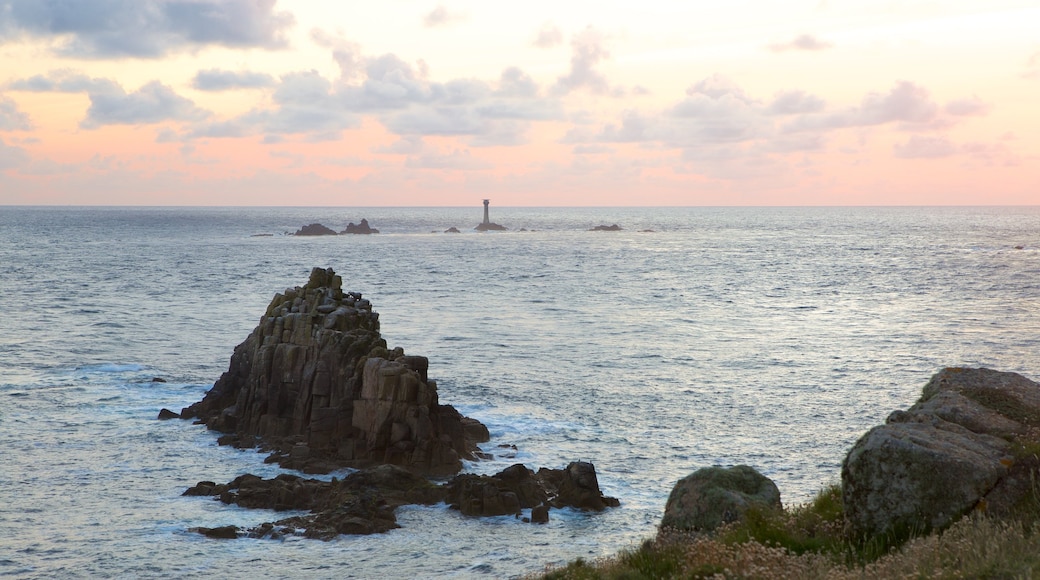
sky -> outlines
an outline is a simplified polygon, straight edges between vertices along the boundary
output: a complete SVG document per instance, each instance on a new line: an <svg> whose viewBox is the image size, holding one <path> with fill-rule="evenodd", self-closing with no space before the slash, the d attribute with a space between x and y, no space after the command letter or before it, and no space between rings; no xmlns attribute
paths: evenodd
<svg viewBox="0 0 1040 580"><path fill-rule="evenodd" d="M572 0L506 2L475 0L357 2L334 0L0 0L0 205L467 206L489 197L497 206L1040 205L1040 5L1034 0L731 0L727 2Z"/></svg>

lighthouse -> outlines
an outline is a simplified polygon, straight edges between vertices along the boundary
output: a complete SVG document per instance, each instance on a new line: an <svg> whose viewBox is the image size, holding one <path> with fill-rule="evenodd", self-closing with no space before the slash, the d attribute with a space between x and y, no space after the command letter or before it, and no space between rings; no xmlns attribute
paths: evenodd
<svg viewBox="0 0 1040 580"><path fill-rule="evenodd" d="M477 225L474 229L481 232L488 231L500 231L507 230L508 228L490 221L489 214L489 199L484 199L483 201L484 209L483 222Z"/></svg>

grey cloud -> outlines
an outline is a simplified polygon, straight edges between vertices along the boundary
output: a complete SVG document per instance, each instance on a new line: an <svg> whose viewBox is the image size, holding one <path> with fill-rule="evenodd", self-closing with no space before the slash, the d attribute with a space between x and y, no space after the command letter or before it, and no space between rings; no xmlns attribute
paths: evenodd
<svg viewBox="0 0 1040 580"><path fill-rule="evenodd" d="M119 124L149 124L168 120L197 121L206 117L208 113L196 107L192 101L176 94L171 88L154 80L134 92L126 94L122 89L106 92L89 92L91 105L81 126L85 128L97 128L104 125Z"/></svg>
<svg viewBox="0 0 1040 580"><path fill-rule="evenodd" d="M605 45L605 40L602 34L593 27L589 27L572 39L572 54L570 70L567 75L558 78L552 92L557 95L563 95L578 89L586 89L595 94L606 94L610 87L606 77L601 73L595 70L596 65L608 58L610 54Z"/></svg>
<svg viewBox="0 0 1040 580"><path fill-rule="evenodd" d="M535 47L544 48L553 48L563 43L563 33L559 28L550 22L545 22L539 30L533 43Z"/></svg>
<svg viewBox="0 0 1040 580"><path fill-rule="evenodd" d="M94 78L69 70L57 70L44 75L35 75L31 78L15 80L9 84L10 89L34 92L56 92L73 93L84 92L94 94L120 94L123 90L115 81L101 78Z"/></svg>
<svg viewBox="0 0 1040 580"><path fill-rule="evenodd" d="M718 99L727 95L749 103L751 100L746 94L743 89L729 78L717 73L699 81L687 89L686 94L689 96L704 95L713 99Z"/></svg>
<svg viewBox="0 0 1040 580"><path fill-rule="evenodd" d="M518 67L509 67L502 72L497 89L495 96L508 97L532 98L537 96L539 88L536 82L526 73Z"/></svg>
<svg viewBox="0 0 1040 580"><path fill-rule="evenodd" d="M861 126L871 126L900 121L905 129L942 128L946 124L939 116L939 106L931 98L926 89L907 81L901 81L887 94L871 93L864 97L859 107L838 112L818 115L802 115L784 127L784 132L792 132L810 130L823 130Z"/></svg>
<svg viewBox="0 0 1040 580"><path fill-rule="evenodd" d="M30 130L33 126L28 116L19 109L15 101L7 97L0 95L0 130Z"/></svg>
<svg viewBox="0 0 1040 580"><path fill-rule="evenodd" d="M439 4L430 12L425 15L422 20L424 26L429 28L445 26L465 19L465 15L449 11L443 4Z"/></svg>
<svg viewBox="0 0 1040 580"><path fill-rule="evenodd" d="M833 47L832 43L821 40L810 34L801 34L789 42L779 43L768 45L769 50L776 52L783 52L791 50L812 51L816 51L825 50Z"/></svg>
<svg viewBox="0 0 1040 580"><path fill-rule="evenodd" d="M484 132L487 128L487 121L480 118L470 110L459 108L440 107L406 111L394 114L384 119L384 124L395 133L403 135L411 134L448 136L453 135L469 135Z"/></svg>
<svg viewBox="0 0 1040 580"><path fill-rule="evenodd" d="M360 45L335 34L329 33L320 29L312 29L310 33L311 40L321 47L331 49L333 58L340 69L342 81L352 81L364 75L364 61Z"/></svg>
<svg viewBox="0 0 1040 580"><path fill-rule="evenodd" d="M580 155L587 155L608 154L613 152L613 149L609 147L601 145L577 145L571 149L573 154Z"/></svg>
<svg viewBox="0 0 1040 580"><path fill-rule="evenodd" d="M8 168L21 166L28 161L29 157L23 148L16 146L10 146L5 143L3 139L0 139L0 169L4 169Z"/></svg>
<svg viewBox="0 0 1040 580"><path fill-rule="evenodd" d="M768 106L767 110L770 114L779 115L784 115L814 113L824 110L825 102L820 98L800 90L793 91L785 91L777 94L772 103Z"/></svg>
<svg viewBox="0 0 1040 580"><path fill-rule="evenodd" d="M948 138L940 136L938 137L928 137L912 135L907 142L894 145L894 155L899 158L939 158L948 157L957 153L958 149Z"/></svg>
<svg viewBox="0 0 1040 580"><path fill-rule="evenodd" d="M64 0L6 0L0 7L6 15L0 26L0 39L27 37L54 39L56 53L72 58L97 58L120 57L157 58L173 52L196 49L209 44L237 48L281 48L287 45L285 34L295 23L291 13L273 11L275 0L95 0L91 2L71 2Z"/></svg>
<svg viewBox="0 0 1040 580"><path fill-rule="evenodd" d="M288 74L282 77L281 82L272 96L278 108L270 110L254 111L243 116L237 121L251 127L256 127L269 134L294 134L309 133L319 140L329 140L334 138L343 130L360 126L360 117L346 108L330 82L315 71L307 71Z"/></svg>
<svg viewBox="0 0 1040 580"><path fill-rule="evenodd" d="M192 81L192 86L198 90L209 91L220 91L247 88L263 88L270 87L275 84L275 80L270 74L248 71L232 71L220 69L209 69L198 72Z"/></svg>
<svg viewBox="0 0 1040 580"><path fill-rule="evenodd" d="M947 103L944 109L947 113L957 116L979 116L987 114L991 107L977 96L955 100Z"/></svg>

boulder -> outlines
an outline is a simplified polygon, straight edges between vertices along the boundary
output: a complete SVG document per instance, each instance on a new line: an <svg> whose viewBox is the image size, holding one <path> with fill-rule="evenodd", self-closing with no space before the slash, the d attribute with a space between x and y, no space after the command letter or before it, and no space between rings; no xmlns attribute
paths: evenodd
<svg viewBox="0 0 1040 580"><path fill-rule="evenodd" d="M908 410L892 412L885 424L871 429L857 441L842 464L842 483L845 514L853 531L862 536L922 533L942 529L972 510L983 510L998 516L1011 515L1032 487L1027 483L1037 461L1035 456L1016 456L1015 450L1031 443L1040 424L1040 385L1017 374L983 369L947 368L934 375L924 388L920 400Z"/></svg>
<svg viewBox="0 0 1040 580"><path fill-rule="evenodd" d="M158 420L167 420L172 419L179 418L179 414L165 408L162 408L159 413L157 417Z"/></svg>
<svg viewBox="0 0 1040 580"><path fill-rule="evenodd" d="M744 517L749 508L756 506L768 509L781 509L782 505L779 491L774 482L751 467L743 465L726 468L718 466L702 468L680 480L674 487L667 501L660 528L710 532L724 524L736 521Z"/></svg>
<svg viewBox="0 0 1040 580"><path fill-rule="evenodd" d="M371 227L370 226L366 219L363 218L360 223L356 225L352 222L348 224L345 230L340 233L344 234L355 234L366 235L379 233L379 230Z"/></svg>
<svg viewBox="0 0 1040 580"><path fill-rule="evenodd" d="M338 235L335 231L319 223L313 223L304 226L298 230L292 235L301 236L310 236L333 235Z"/></svg>
<svg viewBox="0 0 1040 580"><path fill-rule="evenodd" d="M449 405L440 405L436 383L427 377L428 361L425 357L405 356L402 348L390 350L380 335L378 315L359 292L343 293L341 278L331 269L314 268L307 284L275 295L258 325L244 342L235 348L229 367L202 400L181 411L181 418L197 418L210 428L229 435L221 441L240 446L263 445L282 466L311 473L326 472L335 468L393 464L430 476L448 476L459 472L463 459L475 459L476 443L488 440L487 430L478 422L464 417Z"/></svg>

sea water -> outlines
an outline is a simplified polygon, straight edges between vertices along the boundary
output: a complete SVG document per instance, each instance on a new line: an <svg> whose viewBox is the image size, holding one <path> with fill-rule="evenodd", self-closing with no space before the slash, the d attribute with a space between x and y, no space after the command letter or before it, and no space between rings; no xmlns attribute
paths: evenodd
<svg viewBox="0 0 1040 580"><path fill-rule="evenodd" d="M748 464L775 480L787 505L808 501L820 489L839 480L842 457L859 436L894 410L912 405L931 374L946 366L982 366L1040 377L1040 208L492 208L492 220L510 228L507 232L475 233L483 208L0 208L0 575L32 577L243 577L304 578L516 577L575 559L609 555L654 535L673 483L702 466ZM389 344L427 357L442 400L490 427L493 460L467 464L466 471L492 474L514 463L559 469L575 459L594 462L604 493L620 498L621 507L600 513L554 510L547 525L532 525L510 517L470 519L443 506L399 508L400 528L383 535L316 540L211 540L187 530L195 526L251 526L289 514L243 509L180 493L200 480L224 482L248 471L268 478L282 471L256 452L217 446L216 434L188 421L157 421L158 410L197 402L226 368L234 346L247 337L275 293L304 283L315 266L335 268L347 289L371 298ZM383 233L370 236L296 237L284 235L315 221L339 230L363 217ZM617 222L622 232L588 231Z"/></svg>

